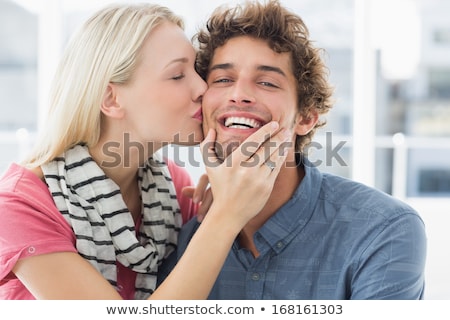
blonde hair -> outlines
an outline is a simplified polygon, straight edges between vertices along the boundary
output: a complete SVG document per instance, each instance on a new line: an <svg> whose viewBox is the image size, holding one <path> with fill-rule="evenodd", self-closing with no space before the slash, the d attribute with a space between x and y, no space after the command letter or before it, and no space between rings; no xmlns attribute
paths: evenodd
<svg viewBox="0 0 450 320"><path fill-rule="evenodd" d="M109 6L99 11L87 20L69 43L64 53L57 69L50 94L50 106L46 124L34 149L29 156L23 163L26 167L33 168L51 161L73 146L81 143L91 146L96 144L99 140L101 127L101 114L100 107L103 96L109 83L115 83L124 84L129 82L139 61L140 50L150 31L162 22L169 21L184 29L183 20L166 7L150 4L139 4L137 5L117 5Z"/></svg>

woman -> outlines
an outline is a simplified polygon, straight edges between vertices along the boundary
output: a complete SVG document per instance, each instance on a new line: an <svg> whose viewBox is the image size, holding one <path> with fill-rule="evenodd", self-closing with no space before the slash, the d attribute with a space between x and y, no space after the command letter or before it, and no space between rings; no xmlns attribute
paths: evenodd
<svg viewBox="0 0 450 320"><path fill-rule="evenodd" d="M269 195L275 178L284 159L276 150L270 155L263 149L266 135L276 132L279 124L269 123L248 140L256 147L249 158L249 150L237 149L228 161L207 168L214 201L185 254L168 278L156 290L156 276L160 263L175 249L183 214L185 222L194 212L187 198L175 197L175 191L191 183L185 172L158 156L157 151L164 145L174 142L189 145L199 143L203 137L201 127L201 98L207 86L194 70L195 51L183 32L183 22L165 7L144 4L112 6L99 11L88 20L67 48L57 71L52 91L48 121L33 152L21 165L13 163L0 181L0 299L202 299L207 297L234 238L245 223L259 211ZM207 163L216 163L212 146L216 134L210 131L202 146L211 159ZM285 134L278 133L271 138L279 146L283 142ZM263 164L269 160L277 165L271 170ZM248 161L258 166L240 165ZM201 195L203 187L196 192Z"/></svg>

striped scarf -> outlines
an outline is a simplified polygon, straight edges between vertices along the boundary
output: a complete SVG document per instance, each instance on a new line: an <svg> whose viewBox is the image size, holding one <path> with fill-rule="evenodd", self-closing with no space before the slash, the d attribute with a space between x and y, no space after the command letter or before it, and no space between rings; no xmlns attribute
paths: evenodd
<svg viewBox="0 0 450 320"><path fill-rule="evenodd" d="M78 145L67 151L60 157L42 167L46 182L58 209L71 226L76 236L76 246L79 254L87 260L117 289L117 273L116 260L137 272L135 299L146 299L156 288L156 278L159 264L176 248L178 232L181 226L181 216L172 181L167 166L156 154L146 162L145 166L137 171L143 205L142 222L137 236L134 222L117 185L107 176L91 157L86 146Z"/></svg>

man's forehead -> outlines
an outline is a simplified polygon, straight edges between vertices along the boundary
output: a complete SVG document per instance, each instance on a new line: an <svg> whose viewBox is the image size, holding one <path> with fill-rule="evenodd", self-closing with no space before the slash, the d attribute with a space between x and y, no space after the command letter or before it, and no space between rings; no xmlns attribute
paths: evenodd
<svg viewBox="0 0 450 320"><path fill-rule="evenodd" d="M268 42L264 40L246 36L241 36L239 37L229 39L225 44L215 49L211 59L209 70L210 72L217 69L224 70L231 70L240 68L244 65L248 68L263 72L275 72L285 76L291 71L291 52L277 52L270 47Z"/></svg>

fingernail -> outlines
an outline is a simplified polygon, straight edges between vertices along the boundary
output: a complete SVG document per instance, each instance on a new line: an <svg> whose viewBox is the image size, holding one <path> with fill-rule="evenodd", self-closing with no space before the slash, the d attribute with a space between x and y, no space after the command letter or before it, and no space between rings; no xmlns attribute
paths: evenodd
<svg viewBox="0 0 450 320"><path fill-rule="evenodd" d="M274 121L272 121L271 124L271 128L273 129L277 129L279 126L278 122Z"/></svg>

